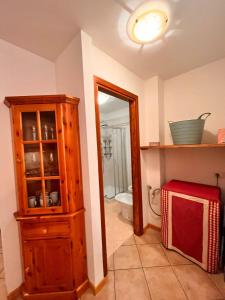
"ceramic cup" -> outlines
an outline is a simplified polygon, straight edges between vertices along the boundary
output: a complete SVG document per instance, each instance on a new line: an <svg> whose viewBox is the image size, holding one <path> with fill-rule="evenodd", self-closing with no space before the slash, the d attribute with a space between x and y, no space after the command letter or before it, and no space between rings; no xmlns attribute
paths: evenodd
<svg viewBox="0 0 225 300"><path fill-rule="evenodd" d="M54 191L50 193L50 197L54 206L56 204L58 203L58 191Z"/></svg>
<svg viewBox="0 0 225 300"><path fill-rule="evenodd" d="M43 207L43 198L40 198L40 207Z"/></svg>
<svg viewBox="0 0 225 300"><path fill-rule="evenodd" d="M28 197L28 203L30 208L34 208L36 205L36 197L35 196L32 196Z"/></svg>

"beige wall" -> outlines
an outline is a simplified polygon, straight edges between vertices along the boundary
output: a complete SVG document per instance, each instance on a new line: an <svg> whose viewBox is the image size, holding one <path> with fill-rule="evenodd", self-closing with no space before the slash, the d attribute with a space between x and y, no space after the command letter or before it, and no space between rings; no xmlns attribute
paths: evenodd
<svg viewBox="0 0 225 300"><path fill-rule="evenodd" d="M95 269L96 271L95 284L99 283L103 276L102 270L98 269L102 266L102 257L100 256L101 244L101 233L101 229L99 199L99 188L97 158L96 130L95 121L94 95L93 84L93 76L96 75L110 82L118 85L134 93L140 95L142 80L137 77L117 62L93 45L91 37L86 34L87 33L82 32L83 67L84 71L84 80L85 102L88 108L86 122L86 127L88 138L88 148L90 164L90 176L92 180L90 187L92 197L91 201L92 205L91 209L92 221L92 230L96 237L98 237L95 241L94 246L97 256L95 260Z"/></svg>
<svg viewBox="0 0 225 300"><path fill-rule="evenodd" d="M81 33L76 36L61 54L60 54L55 63L57 92L69 94L80 98L79 111L80 134L81 140L82 165L83 181L84 204L86 211L85 219L86 223L87 260L88 262L88 275L91 282L95 283L99 274L103 277L102 268L102 257L101 246L99 246L101 238L101 232L95 232L93 222L94 222L93 215L94 211L93 206L98 201L95 201L94 195L91 191L91 182L92 178L90 174L90 163L88 159L88 149L89 137L88 139L89 119L87 116L89 109L85 100L84 92L84 84L83 77L84 71L83 66L82 37L81 39ZM100 215L100 209L98 205L97 210Z"/></svg>
<svg viewBox="0 0 225 300"><path fill-rule="evenodd" d="M190 119L197 118L201 113L208 112L213 113L207 120L205 124L205 131L203 137L203 143L212 143L217 142L217 132L218 128L225 128L225 59L222 59L180 75L164 82L164 119L165 143L168 144L172 143L167 120L177 121L184 119ZM203 149L181 150L167 150L165 154L165 169L166 181L175 178L215 185L216 181L214 174L218 172L222 175L220 181L220 186L225 190L225 149L210 149L212 150Z"/></svg>
<svg viewBox="0 0 225 300"><path fill-rule="evenodd" d="M2 99L7 95L32 94L47 94L55 92L55 74L58 93L66 93L80 97L79 114L82 155L82 167L84 186L84 195L86 211L86 225L88 260L88 273L92 284L98 284L103 276L100 214L95 119L93 80L93 76L96 75L139 96L140 137L142 145L146 145L150 141L158 141L171 143L167 120L177 120L193 118L206 111L212 112L212 116L206 121L206 129L207 133L204 137L204 141L209 142L215 141L217 128L225 126L224 121L225 109L224 105L225 93L224 85L225 71L225 59L194 70L163 82L157 76L145 81L138 77L116 61L94 46L91 37L81 31L57 59L55 65L26 51L4 42L0 40L0 87ZM161 151L147 151L141 153L143 201L144 224L151 223L160 226L160 218L155 217L149 210L146 185L150 185L154 188L159 187L164 181L164 175L167 180L175 178L213 184L215 183L214 172L220 172L223 177L220 182L223 187L225 178L224 160L225 154L223 149L213 150L169 150L165 152L165 158ZM0 224L2 230L7 286L9 292L18 286L22 280L21 273L18 234L17 225L13 217L13 213L16 209L16 204L10 126L8 109L1 103L0 108L2 146L1 165L1 179ZM160 199L156 199L153 205L158 209Z"/></svg>
<svg viewBox="0 0 225 300"><path fill-rule="evenodd" d="M90 98L85 87L89 86L93 89L93 77L89 78L87 72L91 63L88 48L88 38L87 40L82 37L82 32L76 36L56 60L55 64L56 74L57 92L70 94L80 98L79 111L79 118L81 143L83 183L84 203L86 211L85 217L86 229L87 252L88 272L89 280L94 284L98 283L103 277L102 258L101 236L100 219L100 202L95 199L99 199L98 188L98 177L92 172L97 172L97 161L96 134L95 125L94 102L90 102ZM84 73L85 75L85 82L84 79ZM93 96L91 95L91 101Z"/></svg>
<svg viewBox="0 0 225 300"><path fill-rule="evenodd" d="M80 124L82 155L82 166L84 182L84 193L86 213L87 248L88 254L88 272L91 283L98 284L103 278L102 260L101 228L98 177L97 153L94 100L93 77L95 75L121 87L139 96L140 130L141 143L150 138L154 131L152 129L150 136L145 121L146 111L148 111L148 120L154 118L153 127L158 126L158 113L154 117L154 111L149 107L158 103L158 87L159 81L157 77L149 81L147 85L144 85L144 81L128 70L116 61L94 46L91 37L82 31L79 37L75 38L59 57L56 61L56 73L57 91L69 93L81 97L80 112ZM143 164L145 163L142 158L143 208L145 226L149 221L149 209L147 201L146 186L147 174ZM145 87L145 96L143 93Z"/></svg>
<svg viewBox="0 0 225 300"><path fill-rule="evenodd" d="M9 110L3 103L5 96L16 95L48 94L55 93L55 85L54 64L44 59L4 41L0 39L0 121L1 144L0 167L0 219L0 225L2 232L3 253L6 282L8 292L10 292L19 286L22 281L18 228L15 220L13 214L17 209L13 158L11 132Z"/></svg>
<svg viewBox="0 0 225 300"><path fill-rule="evenodd" d="M204 112L211 112L212 114L207 120L205 124L205 132L203 138L203 142L208 143L217 142L217 132L218 128L224 128L225 126L224 118L225 112L225 59L222 59L178 76L164 82L164 119L165 141L166 144L171 143L170 131L169 130L168 121L176 121L196 118Z"/></svg>

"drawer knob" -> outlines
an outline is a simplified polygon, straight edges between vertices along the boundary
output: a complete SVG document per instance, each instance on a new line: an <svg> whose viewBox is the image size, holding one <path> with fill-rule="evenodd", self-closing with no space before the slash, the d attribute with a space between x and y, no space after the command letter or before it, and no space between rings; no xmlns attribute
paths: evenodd
<svg viewBox="0 0 225 300"><path fill-rule="evenodd" d="M47 234L47 229L45 227L42 231L43 234Z"/></svg>
<svg viewBox="0 0 225 300"><path fill-rule="evenodd" d="M30 271L30 267L29 266L25 268L25 274L28 275L29 275Z"/></svg>

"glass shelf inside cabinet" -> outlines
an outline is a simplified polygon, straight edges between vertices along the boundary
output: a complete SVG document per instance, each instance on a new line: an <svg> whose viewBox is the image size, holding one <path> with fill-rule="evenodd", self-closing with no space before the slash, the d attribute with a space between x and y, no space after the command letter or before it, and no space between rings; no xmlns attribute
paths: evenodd
<svg viewBox="0 0 225 300"><path fill-rule="evenodd" d="M22 120L23 136L23 140L26 141L36 141L39 139L37 127L37 113L35 112L22 112Z"/></svg>
<svg viewBox="0 0 225 300"><path fill-rule="evenodd" d="M44 167L44 176L59 176L58 161L57 144L55 143L49 143L47 144L43 144L43 149Z"/></svg>
<svg viewBox="0 0 225 300"><path fill-rule="evenodd" d="M26 177L39 177L41 176L40 159L40 148L39 144L25 144L24 147L25 165L25 173Z"/></svg>
<svg viewBox="0 0 225 300"><path fill-rule="evenodd" d="M42 136L42 140L55 140L56 138L55 113L54 111L43 111L41 112L40 113L41 131Z"/></svg>

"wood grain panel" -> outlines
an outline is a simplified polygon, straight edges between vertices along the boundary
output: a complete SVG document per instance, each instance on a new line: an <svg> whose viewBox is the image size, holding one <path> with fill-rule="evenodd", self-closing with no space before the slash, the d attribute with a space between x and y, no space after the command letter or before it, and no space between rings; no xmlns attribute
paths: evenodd
<svg viewBox="0 0 225 300"><path fill-rule="evenodd" d="M83 201L82 178L81 168L80 147L80 143L78 119L78 109L76 105L63 104L63 124L65 135L65 145L66 167L67 180L68 196L69 208L71 212L79 210L83 207Z"/></svg>
<svg viewBox="0 0 225 300"><path fill-rule="evenodd" d="M5 104L11 108L12 126L14 141L14 152L17 181L18 203L18 212L14 214L16 220L20 222L21 240L23 259L24 282L22 295L24 299L37 300L74 300L81 296L88 287L85 232L81 166L78 115L78 107L79 99L62 95L48 95L46 96L34 96L6 97ZM27 183L32 180L42 182L42 191L45 196L45 180L60 180L61 206L29 208L27 202ZM26 177L25 168L25 157L23 148L27 145L32 148L34 144L41 149L40 159L41 163L40 174L35 173L34 177ZM23 140L21 112L36 112L37 118L38 140ZM44 111L55 111L56 126L54 140L42 140L41 133L40 113ZM45 145L52 143L57 147L59 174L51 173L45 176L44 157ZM31 190L32 196L40 188L35 185ZM32 121L28 120L27 128L31 127Z"/></svg>
<svg viewBox="0 0 225 300"><path fill-rule="evenodd" d="M4 104L9 107L17 105L26 105L31 103L36 104L48 104L55 103L53 104L60 103L65 103L78 104L79 102L79 98L73 97L63 94L59 94L57 95L42 95L22 96L11 96L5 97Z"/></svg>

